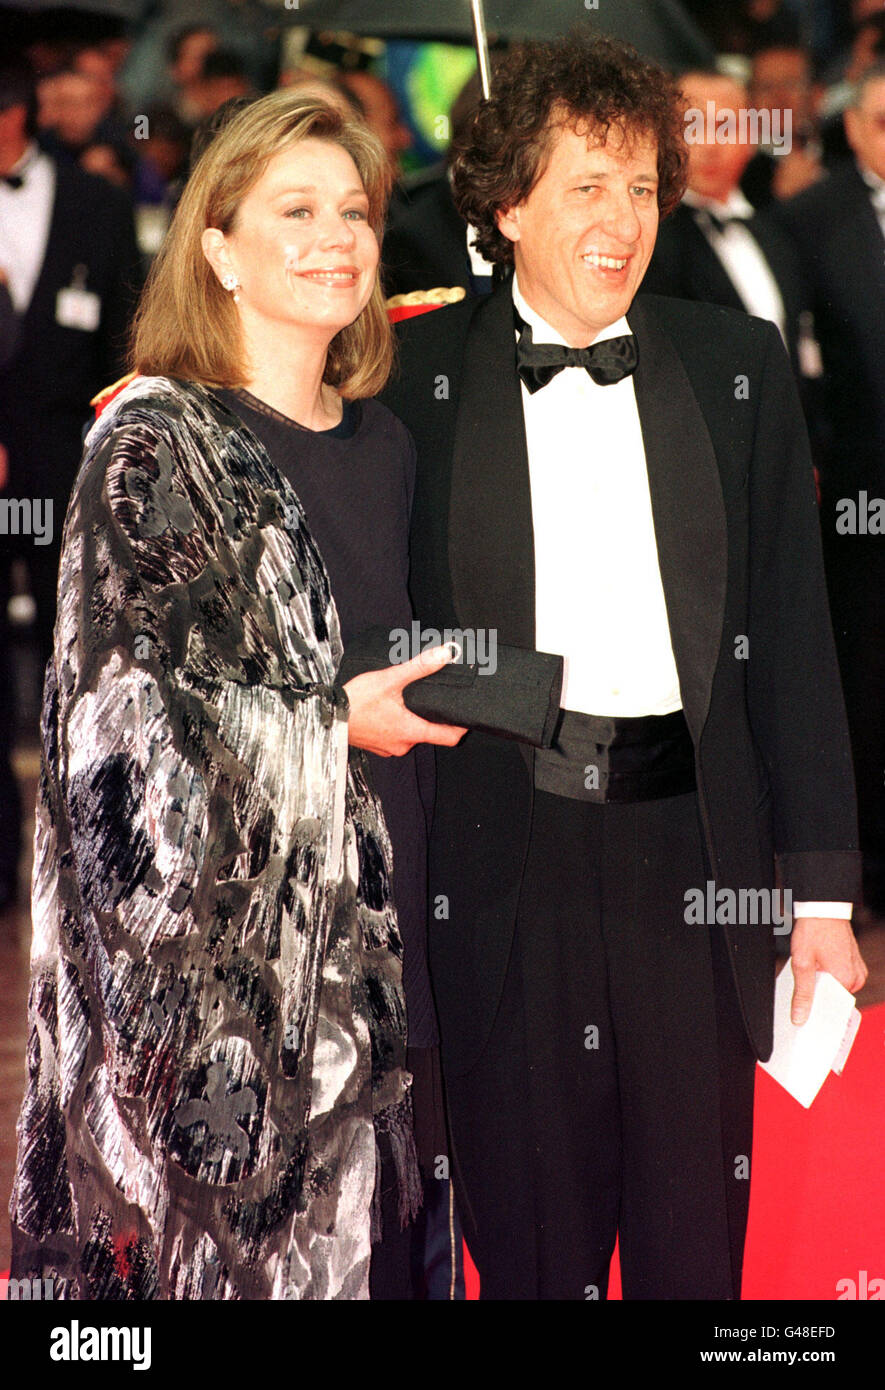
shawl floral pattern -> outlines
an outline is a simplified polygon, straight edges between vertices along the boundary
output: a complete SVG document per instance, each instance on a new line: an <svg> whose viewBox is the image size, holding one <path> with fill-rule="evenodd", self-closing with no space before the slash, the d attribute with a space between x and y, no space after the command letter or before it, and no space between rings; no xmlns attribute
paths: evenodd
<svg viewBox="0 0 885 1390"><path fill-rule="evenodd" d="M346 694L334 684L342 646L327 575L295 495L252 434L205 387L139 377L109 405L89 434L65 529L54 654L47 671L42 719L43 758L35 846L28 1069L12 1201L14 1278L53 1277L56 1297L88 1299L346 1299L367 1297L378 1130L388 1131L400 1171L401 1214L415 1210L417 1179L411 1135L400 942L390 888L390 845L379 804L367 786L360 754L348 755Z"/></svg>

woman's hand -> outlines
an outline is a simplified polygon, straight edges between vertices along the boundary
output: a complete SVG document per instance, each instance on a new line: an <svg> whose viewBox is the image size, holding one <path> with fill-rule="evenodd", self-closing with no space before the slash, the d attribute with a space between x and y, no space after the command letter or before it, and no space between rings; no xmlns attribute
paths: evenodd
<svg viewBox="0 0 885 1390"><path fill-rule="evenodd" d="M426 743L455 746L466 732L465 728L426 721L413 713L403 704L402 691L406 685L438 670L452 660L452 651L447 645L423 651L410 661L382 670L367 672L352 679L344 685L350 704L348 740L350 744L383 757L403 755L418 743Z"/></svg>

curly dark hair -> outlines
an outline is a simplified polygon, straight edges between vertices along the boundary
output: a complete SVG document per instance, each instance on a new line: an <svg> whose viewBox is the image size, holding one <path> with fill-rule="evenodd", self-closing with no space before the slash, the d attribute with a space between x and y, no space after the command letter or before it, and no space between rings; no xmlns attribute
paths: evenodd
<svg viewBox="0 0 885 1390"><path fill-rule="evenodd" d="M497 229L496 214L523 202L545 171L556 130L588 123L604 140L611 125L630 135L655 137L658 149L658 206L662 218L674 209L683 195L686 177L687 151L684 137L683 102L674 79L655 63L643 60L631 46L579 30L553 41L523 43L512 48L496 67L491 98L482 102L452 161L453 194L461 215L477 230L476 245L487 260L508 264L513 263L513 244Z"/></svg>

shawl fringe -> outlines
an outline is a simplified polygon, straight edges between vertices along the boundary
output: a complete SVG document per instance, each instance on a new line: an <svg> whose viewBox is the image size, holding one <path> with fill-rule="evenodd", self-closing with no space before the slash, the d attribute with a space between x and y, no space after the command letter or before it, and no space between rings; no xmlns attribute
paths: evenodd
<svg viewBox="0 0 885 1390"><path fill-rule="evenodd" d="M375 1245L382 1237L382 1162L378 1140L380 1134L386 1134L389 1139L396 1177L398 1199L397 1203L400 1228L404 1228L417 1217L423 1202L423 1188L414 1137L411 1094L375 1116L375 1182L371 1210L371 1242Z"/></svg>

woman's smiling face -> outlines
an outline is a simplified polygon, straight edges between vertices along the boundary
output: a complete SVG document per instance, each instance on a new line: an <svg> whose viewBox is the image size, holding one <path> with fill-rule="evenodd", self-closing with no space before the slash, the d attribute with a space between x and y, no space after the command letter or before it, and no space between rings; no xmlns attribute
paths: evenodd
<svg viewBox="0 0 885 1390"><path fill-rule="evenodd" d="M211 260L219 276L231 271L240 283L237 308L250 335L264 327L302 326L330 339L359 316L372 294L380 255L377 239L368 219L369 201L351 154L334 142L310 137L275 155L241 203L229 234L214 233L218 252Z"/></svg>

